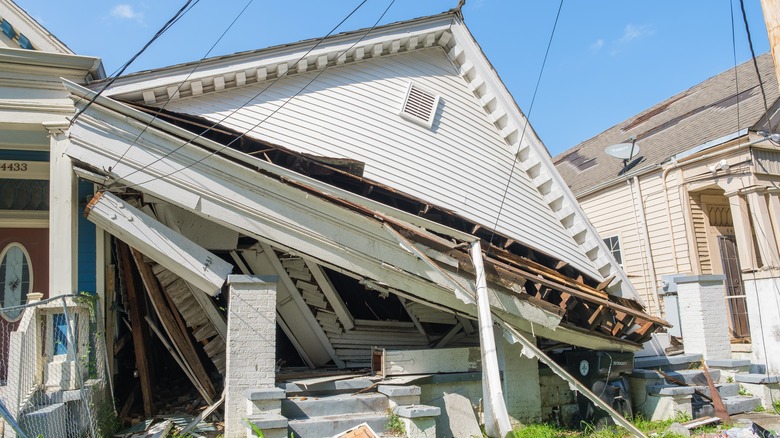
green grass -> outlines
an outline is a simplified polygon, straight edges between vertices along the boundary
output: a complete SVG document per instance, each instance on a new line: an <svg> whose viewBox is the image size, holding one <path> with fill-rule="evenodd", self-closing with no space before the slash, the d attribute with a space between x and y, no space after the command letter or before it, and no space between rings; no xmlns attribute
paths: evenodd
<svg viewBox="0 0 780 438"><path fill-rule="evenodd" d="M405 436L406 432L405 426L403 422L397 414L390 409L387 409L387 418L386 427L387 431L395 435L400 436Z"/></svg>
<svg viewBox="0 0 780 438"><path fill-rule="evenodd" d="M583 423L581 430L563 428L547 423L531 424L515 429L513 438L622 438L631 436L626 430L619 426L613 425L597 429L593 424ZM638 416L632 419L632 423L640 430L646 434L666 438L676 438L682 436L668 431L670 424L677 422L682 423L691 419L689 415L678 413L673 419L658 421L651 421ZM707 426L709 427L696 429L697 432L713 432L717 430L717 426Z"/></svg>

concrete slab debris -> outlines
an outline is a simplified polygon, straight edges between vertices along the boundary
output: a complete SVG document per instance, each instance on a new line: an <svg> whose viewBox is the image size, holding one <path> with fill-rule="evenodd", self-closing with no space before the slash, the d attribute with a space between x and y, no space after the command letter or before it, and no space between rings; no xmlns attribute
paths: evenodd
<svg viewBox="0 0 780 438"><path fill-rule="evenodd" d="M455 393L445 393L443 398L444 404L444 409L437 422L437 429L442 436L451 436L454 438L468 438L482 435L477 418L469 399L462 395Z"/></svg>

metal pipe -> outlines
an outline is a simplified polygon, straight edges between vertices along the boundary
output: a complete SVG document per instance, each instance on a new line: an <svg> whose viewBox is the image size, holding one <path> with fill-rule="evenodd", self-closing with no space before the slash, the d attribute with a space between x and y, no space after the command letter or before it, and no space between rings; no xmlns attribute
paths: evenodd
<svg viewBox="0 0 780 438"><path fill-rule="evenodd" d="M667 181L666 179L669 172L679 166L677 162L675 161L674 165L663 170L662 175L662 187L664 196L668 233L672 240L671 245L674 268L675 273L679 272L679 264L677 259L676 242L673 230L673 226L668 193Z"/></svg>
<svg viewBox="0 0 780 438"><path fill-rule="evenodd" d="M651 287L651 295L654 301L657 311L657 315L661 318L661 309L658 296L656 271L654 265L652 254L652 250L649 231L646 219L643 196L641 188L641 184L637 176L633 177L636 186L639 203L639 209L645 242L645 250L652 282Z"/></svg>
<svg viewBox="0 0 780 438"><path fill-rule="evenodd" d="M474 265L476 275L477 303L483 377L483 400L486 400L484 421L487 434L491 436L507 437L512 431L504 399L499 369L494 333L493 322L490 307L485 273L480 242L480 240L472 242L470 249L472 261Z"/></svg>

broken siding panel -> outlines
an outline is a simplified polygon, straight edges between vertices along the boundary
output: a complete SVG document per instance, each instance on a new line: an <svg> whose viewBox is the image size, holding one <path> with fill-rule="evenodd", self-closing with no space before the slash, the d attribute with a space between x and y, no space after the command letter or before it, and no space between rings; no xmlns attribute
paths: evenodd
<svg viewBox="0 0 780 438"><path fill-rule="evenodd" d="M327 156L348 157L366 162L365 176L453 211L479 223L492 226L499 209L507 178L513 163L513 155L470 90L439 47L328 69L307 89L253 131L252 136L302 152ZM578 268L600 279L595 268L557 219L525 173L515 167L509 192L501 216L500 231L536 249L569 262ZM292 76L279 81L250 105L239 111L224 124L240 131L250 129L278 109L286 100L313 78L314 72ZM166 108L170 110L202 115L217 122L240 106L269 83L255 85L171 102ZM410 80L442 97L432 130L403 120L398 114Z"/></svg>

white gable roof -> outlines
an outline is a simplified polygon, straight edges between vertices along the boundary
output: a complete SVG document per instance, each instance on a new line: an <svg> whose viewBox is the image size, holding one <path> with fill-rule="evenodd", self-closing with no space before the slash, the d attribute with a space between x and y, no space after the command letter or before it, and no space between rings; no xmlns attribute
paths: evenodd
<svg viewBox="0 0 780 438"><path fill-rule="evenodd" d="M4 20L13 27L13 34L11 38L3 33L0 33L0 46L12 48L26 48L25 38L35 51L36 50L66 54L72 54L74 53L63 43L31 17L22 9L11 0L0 0L0 19Z"/></svg>
<svg viewBox="0 0 780 438"><path fill-rule="evenodd" d="M546 150L458 15L446 14L334 36L321 42L311 41L205 60L199 64L185 64L132 75L117 80L106 95L129 101L161 106L173 111L199 115L258 139L310 154L357 159L366 162L366 177L460 214L488 229L493 229L529 247L566 262L596 279L618 277L611 290L636 299L636 294L555 169ZM398 115L410 81L442 97L431 129L404 122Z"/></svg>

